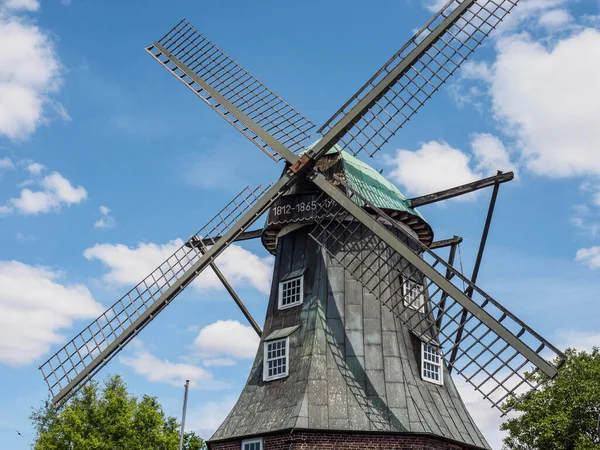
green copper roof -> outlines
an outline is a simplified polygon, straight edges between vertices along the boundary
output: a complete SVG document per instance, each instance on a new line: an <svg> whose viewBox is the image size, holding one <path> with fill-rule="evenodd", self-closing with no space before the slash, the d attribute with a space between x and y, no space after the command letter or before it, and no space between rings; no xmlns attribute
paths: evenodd
<svg viewBox="0 0 600 450"><path fill-rule="evenodd" d="M400 211L405 211L417 216L424 220L423 216L417 211L409 206L408 200L398 189L398 188L377 171L370 166L343 150L337 144L325 154L329 155L341 153L346 178L351 188L376 206L383 209L390 209ZM318 141L308 147L306 151L310 150Z"/></svg>
<svg viewBox="0 0 600 450"><path fill-rule="evenodd" d="M405 211L423 218L421 214L409 206L407 199L393 184L373 168L343 150L341 153L347 181L354 190L379 208L390 209L401 211Z"/></svg>

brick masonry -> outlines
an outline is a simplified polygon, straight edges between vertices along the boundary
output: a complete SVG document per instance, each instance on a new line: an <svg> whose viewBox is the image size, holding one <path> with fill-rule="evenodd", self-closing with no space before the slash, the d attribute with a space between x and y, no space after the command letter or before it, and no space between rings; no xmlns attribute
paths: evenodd
<svg viewBox="0 0 600 450"><path fill-rule="evenodd" d="M323 432L292 431L282 434L272 434L263 437L263 450L357 450L441 450L466 450L471 447L456 445L434 437L419 435L373 434L339 433ZM208 450L241 450L241 439L222 442L208 442Z"/></svg>

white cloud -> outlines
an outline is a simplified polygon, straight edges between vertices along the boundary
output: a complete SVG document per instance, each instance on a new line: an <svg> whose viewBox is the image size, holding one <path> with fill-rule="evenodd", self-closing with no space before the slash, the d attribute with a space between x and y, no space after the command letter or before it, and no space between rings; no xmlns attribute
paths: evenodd
<svg viewBox="0 0 600 450"><path fill-rule="evenodd" d="M514 417L514 413L509 413L508 417L501 417L501 413L495 408L492 408L489 400L483 399L481 394L474 390L473 386L467 383L460 377L455 376L453 379L461 398L478 427L485 437L492 449L499 450L502 448L502 439L507 435L506 432L500 430L500 425L510 417Z"/></svg>
<svg viewBox="0 0 600 450"><path fill-rule="evenodd" d="M448 0L425 0L424 2L424 6L430 11L436 13L446 4Z"/></svg>
<svg viewBox="0 0 600 450"><path fill-rule="evenodd" d="M14 165L11 159L7 157L3 157L5 158L0 158L0 170L3 169L10 169L14 168Z"/></svg>
<svg viewBox="0 0 600 450"><path fill-rule="evenodd" d="M96 259L108 266L109 272L103 277L106 281L119 285L130 285L137 284L179 249L185 243L180 239L175 239L165 244L145 243L140 243L133 248L120 244L98 244L85 250L84 255L88 260ZM273 260L273 256L260 257L248 251L237 245L231 245L215 261L220 270L233 285L249 285L266 294L270 292L270 282ZM200 291L210 289L223 289L222 284L211 269L207 268L194 282L193 286Z"/></svg>
<svg viewBox="0 0 600 450"><path fill-rule="evenodd" d="M542 13L538 21L539 25L550 30L560 28L572 22L573 18L567 10L563 9L552 9Z"/></svg>
<svg viewBox="0 0 600 450"><path fill-rule="evenodd" d="M207 359L202 362L204 366L209 367L223 367L232 366L236 365L237 361L231 358L213 358L211 359Z"/></svg>
<svg viewBox="0 0 600 450"><path fill-rule="evenodd" d="M594 238L600 233L600 218L598 214L591 211L591 210L586 204L578 204L573 206L574 214L570 219L571 224L582 230L591 237Z"/></svg>
<svg viewBox="0 0 600 450"><path fill-rule="evenodd" d="M40 8L36 0L7 0L0 7L0 46L3 50L0 60L0 135L15 140L24 139L34 132L38 126L47 120L46 107L52 104L51 95L58 92L62 83L62 67L56 52L52 37L33 23L15 15L16 10L25 10L32 11Z"/></svg>
<svg viewBox="0 0 600 450"><path fill-rule="evenodd" d="M562 330L557 333L557 341L561 343L559 348L573 348L582 351L591 352L594 347L600 347L600 332L584 332L576 330Z"/></svg>
<svg viewBox="0 0 600 450"><path fill-rule="evenodd" d="M25 365L33 362L49 350L50 346L65 341L60 331L71 326L74 320L96 318L103 310L102 306L94 300L88 289L82 285L67 285L62 282L63 274L44 267L35 267L15 261L0 261L0 311L0 362L10 365Z"/></svg>
<svg viewBox="0 0 600 450"><path fill-rule="evenodd" d="M36 11L40 9L40 5L38 0L3 0L0 4L0 9L5 9L15 11L19 11L23 10L28 11Z"/></svg>
<svg viewBox="0 0 600 450"><path fill-rule="evenodd" d="M576 253L575 259L580 262L588 266L592 270L596 269L600 269L600 246L594 246L592 247L579 249Z"/></svg>
<svg viewBox="0 0 600 450"><path fill-rule="evenodd" d="M59 211L62 205L68 205L81 203L87 196L87 191L82 186L74 187L70 181L57 172L53 172L42 179L38 182L44 190L38 191L33 191L29 189L25 189L21 190L20 197L9 200L9 206L14 208L22 214L27 215L35 215L52 211Z"/></svg>
<svg viewBox="0 0 600 450"><path fill-rule="evenodd" d="M418 196L450 188L459 185L475 181L483 177L495 174L497 170L512 170L514 167L504 146L498 138L489 134L474 134L471 144L474 158L442 141L432 141L422 144L418 150L414 151L402 149L397 150L395 155L386 158L385 163L391 166L390 178L403 186L407 194ZM476 198L472 195L456 197L456 201L465 201Z"/></svg>
<svg viewBox="0 0 600 450"><path fill-rule="evenodd" d="M510 160L510 156L503 143L499 138L493 135L481 133L474 135L471 144L474 156L477 161L477 170L487 176L494 174L499 170L504 172L517 170L515 166Z"/></svg>
<svg viewBox="0 0 600 450"><path fill-rule="evenodd" d="M26 168L30 174L34 175L35 176L42 174L41 173L45 168L45 166L39 163L35 162L29 161Z"/></svg>
<svg viewBox="0 0 600 450"><path fill-rule="evenodd" d="M18 241L23 242L31 242L36 240L36 237L33 235L25 235L20 232L17 232L16 237Z"/></svg>
<svg viewBox="0 0 600 450"><path fill-rule="evenodd" d="M100 206L99 210L101 215L101 218L97 220L94 224L94 228L111 228L115 226L116 222L114 218L110 214L110 209L105 206Z"/></svg>
<svg viewBox="0 0 600 450"><path fill-rule="evenodd" d="M200 355L207 357L227 356L242 359L250 359L255 357L260 340L256 333L252 327L243 325L239 322L234 320L221 320L202 328L194 342L194 346Z"/></svg>
<svg viewBox="0 0 600 450"><path fill-rule="evenodd" d="M568 5L568 0L521 0L519 3L500 25L495 35L498 36L507 33L515 32L520 27L537 28L541 27L548 28L547 22L555 21L559 20L556 17L552 18L553 11L561 11L563 6ZM549 18L543 19L547 14L551 14Z"/></svg>
<svg viewBox="0 0 600 450"><path fill-rule="evenodd" d="M421 145L420 149L413 151L399 149L394 156L388 159L386 163L395 166L390 173L390 178L405 187L406 193L415 196L427 194L477 180L481 176L469 167L470 159L466 154L444 142L430 141ZM463 200L467 197L462 196L458 198Z"/></svg>
<svg viewBox="0 0 600 450"><path fill-rule="evenodd" d="M237 400L237 396L227 395L218 400L204 401L200 402L201 407L195 408L190 408L186 425L191 430L195 431L202 439L209 439L212 435L221 424L234 406Z"/></svg>
<svg viewBox="0 0 600 450"><path fill-rule="evenodd" d="M486 81L490 81L493 77L493 73L489 65L484 62L468 60L463 65L459 73L460 77L472 80Z"/></svg>
<svg viewBox="0 0 600 450"><path fill-rule="evenodd" d="M68 204L78 203L87 197L87 191L81 186L74 188L69 181L56 172L53 173L43 178L41 184L48 192L53 192L56 198L61 202Z"/></svg>
<svg viewBox="0 0 600 450"><path fill-rule="evenodd" d="M160 359L153 355L145 348L141 342L136 341L133 346L133 352L132 356L119 356L120 363L132 368L138 374L142 376L151 382L169 384L173 386L183 386L186 380L190 380L190 387L211 390L227 388L228 384L221 382L215 381L211 373L201 367L190 364L182 363L175 363L165 359Z"/></svg>
<svg viewBox="0 0 600 450"><path fill-rule="evenodd" d="M498 57L493 65L489 92L491 96L493 112L508 134L515 138L523 160L527 168L536 173L557 177L600 175L600 154L597 150L597 144L600 140L600 111L597 107L600 90L596 74L600 72L600 32L594 29L586 29L563 39L552 45L534 41L526 34L502 37L497 44Z"/></svg>

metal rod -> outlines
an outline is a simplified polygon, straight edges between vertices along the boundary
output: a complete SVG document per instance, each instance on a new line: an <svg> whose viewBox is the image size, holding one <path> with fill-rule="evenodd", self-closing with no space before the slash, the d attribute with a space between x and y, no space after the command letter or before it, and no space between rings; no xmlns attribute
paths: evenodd
<svg viewBox="0 0 600 450"><path fill-rule="evenodd" d="M235 238L233 242L243 241L248 240L255 239L261 237L263 230L263 228L244 232ZM198 238L190 240L187 244L189 246L198 247L202 244L203 245L211 245L221 239L221 236L217 236L213 238L198 239Z"/></svg>
<svg viewBox="0 0 600 450"><path fill-rule="evenodd" d="M231 296L243 314L250 323L253 328L259 337L263 336L262 335L262 330L243 303L231 285L217 266L213 261L210 266L225 288ZM197 246L200 253L205 254L201 246Z"/></svg>
<svg viewBox="0 0 600 450"><path fill-rule="evenodd" d="M437 241L433 242L429 247L430 250L433 250L443 248L450 246L454 246L459 244L463 242L463 238L458 236L454 236L453 238ZM453 264L451 263L449 262L449 264Z"/></svg>
<svg viewBox="0 0 600 450"><path fill-rule="evenodd" d="M183 450L184 432L185 426L185 422L187 406L188 395L189 385L190 380L186 380L184 394L184 398L182 416L180 435L179 450Z"/></svg>
<svg viewBox="0 0 600 450"><path fill-rule="evenodd" d="M499 189L500 182L496 182L494 186L482 235L471 279L471 283L475 284L477 280L487 240ZM451 373L458 349L458 344L461 340L468 314L467 310L463 308L459 326L458 327L455 342L448 364L448 371ZM473 294L473 289L470 285L464 293L471 299Z"/></svg>
<svg viewBox="0 0 600 450"><path fill-rule="evenodd" d="M480 180L441 191L410 199L408 201L412 208L418 207L445 200L469 193L485 188L499 184L511 181L514 179L514 172L508 172L504 173L500 172L497 175Z"/></svg>

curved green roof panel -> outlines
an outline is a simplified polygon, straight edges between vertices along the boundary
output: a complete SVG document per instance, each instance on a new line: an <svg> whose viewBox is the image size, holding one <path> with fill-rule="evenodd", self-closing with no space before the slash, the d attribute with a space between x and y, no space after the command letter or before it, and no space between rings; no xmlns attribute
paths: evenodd
<svg viewBox="0 0 600 450"><path fill-rule="evenodd" d="M356 192L378 207L384 209L390 209L408 212L425 220L419 212L409 206L407 198L399 191L397 187L377 171L370 166L344 151L341 151L345 174L347 181Z"/></svg>
<svg viewBox="0 0 600 450"><path fill-rule="evenodd" d="M409 206L407 198L399 191L397 187L376 170L344 150L337 144L326 152L326 155L341 154L342 161L347 182L358 193L376 206L383 209L389 209L406 212L419 217L425 221L424 217L417 211ZM319 141L319 139L305 149L302 153L311 150Z"/></svg>

